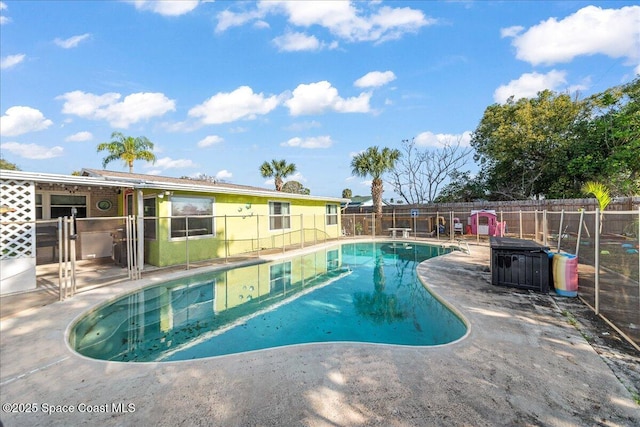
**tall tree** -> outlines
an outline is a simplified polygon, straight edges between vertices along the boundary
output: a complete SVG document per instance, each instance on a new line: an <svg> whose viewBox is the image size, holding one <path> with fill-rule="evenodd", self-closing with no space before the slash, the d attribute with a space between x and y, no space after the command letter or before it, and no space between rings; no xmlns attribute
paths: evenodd
<svg viewBox="0 0 640 427"><path fill-rule="evenodd" d="M348 199L352 198L352 190L348 188L344 188L342 192L342 198L346 198Z"/></svg>
<svg viewBox="0 0 640 427"><path fill-rule="evenodd" d="M397 161L401 156L401 152L396 149L392 149L385 147L380 150L376 145L353 157L351 164L353 174L357 176L365 178L369 176L372 178L371 191L375 211L378 218L382 217L382 197L384 189L383 184L382 175L393 170Z"/></svg>
<svg viewBox="0 0 640 427"><path fill-rule="evenodd" d="M260 170L261 176L265 178L269 178L274 177L275 187L276 191L281 191L284 184L283 179L288 176L296 172L296 167L294 163L288 164L284 159L280 160L273 159L270 163L266 161L260 166Z"/></svg>
<svg viewBox="0 0 640 427"><path fill-rule="evenodd" d="M428 148L420 148L414 139L402 141L402 155L396 166L391 173L394 191L410 204L419 204L433 202L445 181L450 178L451 174L464 167L469 159L471 148L462 146L461 137L456 140L450 139L442 141L440 147Z"/></svg>
<svg viewBox="0 0 640 427"><path fill-rule="evenodd" d="M113 132L111 136L112 141L98 144L97 152L105 151L110 154L103 159L103 169L111 162L117 160L123 160L129 168L129 172L133 173L133 164L135 160L143 160L155 163L156 157L153 151L154 145L150 140L143 136L139 137L124 136L121 132Z"/></svg>
<svg viewBox="0 0 640 427"><path fill-rule="evenodd" d="M494 104L487 108L471 139L471 145L476 151L475 159L479 162L493 193L504 199L522 199L543 196L554 182L558 179L558 174L566 165L561 155L573 140L573 126L582 111L582 103L573 99L567 94L556 94L546 89L533 99L523 98L516 101L512 97L504 104Z"/></svg>
<svg viewBox="0 0 640 427"><path fill-rule="evenodd" d="M567 159L564 170L571 176L575 195L579 195L581 185L588 181L606 182L613 195L630 196L640 194L640 77L627 84L609 89L586 99L584 112L575 127L574 142L564 157Z"/></svg>

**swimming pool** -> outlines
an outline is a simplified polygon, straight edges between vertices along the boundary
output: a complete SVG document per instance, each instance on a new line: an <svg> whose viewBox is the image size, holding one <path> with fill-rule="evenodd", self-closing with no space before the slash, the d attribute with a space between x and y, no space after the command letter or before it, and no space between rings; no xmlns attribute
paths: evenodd
<svg viewBox="0 0 640 427"><path fill-rule="evenodd" d="M184 360L223 355L289 345L320 342L360 342L416 346L430 346L450 343L464 336L466 329L464 322L425 288L417 277L416 267L421 261L451 251L434 245L396 242L361 242L344 244L290 259L194 275L145 288L92 310L71 327L70 344L80 354L101 360L142 362Z"/></svg>

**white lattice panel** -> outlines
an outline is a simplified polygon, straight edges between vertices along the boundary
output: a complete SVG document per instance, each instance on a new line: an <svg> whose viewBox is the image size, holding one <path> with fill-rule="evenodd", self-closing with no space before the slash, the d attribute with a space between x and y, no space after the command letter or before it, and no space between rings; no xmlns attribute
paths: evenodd
<svg viewBox="0 0 640 427"><path fill-rule="evenodd" d="M35 187L34 182L0 179L0 205L2 209L0 216L0 259L11 259L27 257L35 257Z"/></svg>

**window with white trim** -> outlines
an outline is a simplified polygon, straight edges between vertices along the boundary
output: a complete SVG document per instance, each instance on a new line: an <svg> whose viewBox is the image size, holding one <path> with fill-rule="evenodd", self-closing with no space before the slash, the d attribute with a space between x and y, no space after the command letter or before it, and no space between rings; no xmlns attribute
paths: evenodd
<svg viewBox="0 0 640 427"><path fill-rule="evenodd" d="M155 196L151 197L145 197L143 200L144 233L144 238L148 240L156 240L157 232L157 224L156 197Z"/></svg>
<svg viewBox="0 0 640 427"><path fill-rule="evenodd" d="M326 206L326 225L337 225L338 223L338 206L334 204L329 204L327 205Z"/></svg>
<svg viewBox="0 0 640 427"><path fill-rule="evenodd" d="M281 230L290 228L290 203L286 202L269 202L269 230Z"/></svg>
<svg viewBox="0 0 640 427"><path fill-rule="evenodd" d="M171 238L180 238L196 236L213 236L215 233L215 227L213 213L214 199L205 197L175 196L171 196L171 227L170 234Z"/></svg>
<svg viewBox="0 0 640 427"><path fill-rule="evenodd" d="M75 207L77 218L86 218L89 199L88 193L82 194L57 193L55 192L43 192L35 194L36 208L36 219L53 219L66 216L71 217Z"/></svg>

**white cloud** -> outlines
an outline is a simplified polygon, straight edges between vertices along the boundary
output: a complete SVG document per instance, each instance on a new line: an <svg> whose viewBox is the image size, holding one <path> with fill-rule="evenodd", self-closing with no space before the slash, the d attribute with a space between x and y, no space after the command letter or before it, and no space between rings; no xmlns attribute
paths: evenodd
<svg viewBox="0 0 640 427"><path fill-rule="evenodd" d="M513 27L502 28L500 31L501 37L504 38L515 37L519 34L524 30L524 27L520 26L511 26Z"/></svg>
<svg viewBox="0 0 640 427"><path fill-rule="evenodd" d="M371 93L365 92L356 97L344 99L338 95L338 91L327 80L309 84L301 84L292 92L292 97L284 103L290 109L290 114L294 116L308 114L319 114L330 109L337 112L356 112L365 113L370 111L370 107L369 102L371 97Z"/></svg>
<svg viewBox="0 0 640 427"><path fill-rule="evenodd" d="M393 8L385 6L380 7L380 2L367 2L327 1L283 1L267 0L259 2L256 9L236 13L227 10L218 14L217 32L221 32L235 26L240 26L255 20L263 20L268 14L284 14L287 18L290 25L306 28L317 26L327 29L332 35L341 39L353 42L371 41L378 42L399 38L408 33L416 33L421 27L434 24L436 21L425 16L422 11L406 7L400 8Z"/></svg>
<svg viewBox="0 0 640 427"><path fill-rule="evenodd" d="M198 142L197 145L198 147L202 148L217 144L223 142L224 140L223 138L217 135L209 135Z"/></svg>
<svg viewBox="0 0 640 427"><path fill-rule="evenodd" d="M261 20L265 15L263 11L259 9L246 12L237 13L225 10L217 14L218 22L215 29L217 33L223 32L230 28L243 25L254 20L259 20L261 26L264 28L264 23L268 28L268 24Z"/></svg>
<svg viewBox="0 0 640 427"><path fill-rule="evenodd" d="M11 19L3 15L0 15L0 25L3 25L8 23L12 20ZM6 3L0 1L0 11L3 11L8 8L7 7Z"/></svg>
<svg viewBox="0 0 640 427"><path fill-rule="evenodd" d="M81 35L73 36L67 39L62 39L56 38L54 41L55 44L65 49L75 48L83 41L91 37L91 34L87 33Z"/></svg>
<svg viewBox="0 0 640 427"><path fill-rule="evenodd" d="M626 58L634 65L640 61L640 6L630 6L617 9L604 9L593 6L586 6L575 13L559 21L555 18L551 18L532 27L522 34L514 35L507 29L503 30L503 34L514 37L512 44L517 49L516 57L534 65L563 63L571 61L577 56L601 54L614 58Z"/></svg>
<svg viewBox="0 0 640 427"><path fill-rule="evenodd" d="M497 88L494 93L494 100L499 103L505 103L509 97L513 96L515 100L522 98L529 98L537 96L537 93L545 89L556 90L562 85L566 84L566 71L551 70L548 74L540 74L535 72L523 74L521 77Z"/></svg>
<svg viewBox="0 0 640 427"><path fill-rule="evenodd" d="M279 51L293 52L296 51L313 51L327 48L330 49L335 49L339 45L335 42L328 45L318 40L315 36L311 36L298 32L288 32L283 35L275 38L273 42Z"/></svg>
<svg viewBox="0 0 640 427"><path fill-rule="evenodd" d="M149 11L166 16L179 16L190 12L198 6L200 2L199 0L132 0L137 10Z"/></svg>
<svg viewBox="0 0 640 427"><path fill-rule="evenodd" d="M0 69L7 69L12 67L24 61L24 60L26 56L25 54L16 54L14 55L9 55L1 59L0 64Z"/></svg>
<svg viewBox="0 0 640 427"><path fill-rule="evenodd" d="M354 86L359 87L379 87L384 85L396 79L395 74L391 71L379 72L381 71L374 71L368 73L354 82Z"/></svg>
<svg viewBox="0 0 640 427"><path fill-rule="evenodd" d="M254 119L259 115L267 114L278 106L280 102L277 96L265 97L262 93L256 94L249 86L242 86L229 93L219 93L211 97L201 104L194 107L189 110L188 115L192 117L200 118L203 124L218 124L227 123L242 119Z"/></svg>
<svg viewBox="0 0 640 427"><path fill-rule="evenodd" d="M51 120L45 118L43 114L38 110L30 107L22 106L13 106L15 107L10 107L0 119L0 135L5 136L16 136L31 132L43 130L54 124Z"/></svg>
<svg viewBox="0 0 640 427"><path fill-rule="evenodd" d="M65 141L72 142L77 142L88 141L93 139L93 134L90 132L86 131L82 131L69 136L65 140Z"/></svg>
<svg viewBox="0 0 640 427"><path fill-rule="evenodd" d="M51 147L47 147L35 144L23 144L15 142L7 142L0 145L2 149L24 158L38 160L54 158L62 155L64 151L63 147L57 146Z"/></svg>
<svg viewBox="0 0 640 427"><path fill-rule="evenodd" d="M136 93L128 95L120 103L121 93L108 93L101 95L97 95L80 91L72 91L56 97L65 101L62 113L75 115L85 118L99 120L107 120L111 126L118 128L127 128L132 124L155 117L161 116L170 111L175 111L175 101L168 99L163 93Z"/></svg>
<svg viewBox="0 0 640 427"><path fill-rule="evenodd" d="M311 149L322 148L328 148L332 146L333 142L330 136L319 136L317 137L310 137L304 138L296 137L292 138L285 142L281 144L281 146L298 147Z"/></svg>
<svg viewBox="0 0 640 427"><path fill-rule="evenodd" d="M302 2L292 1L264 1L259 4L264 10L274 13L284 13L291 24L306 28L316 25L326 28L335 36L345 40L354 42L371 41L379 42L399 38L405 34L415 32L422 27L436 22L424 16L422 11L406 7L402 8L381 7L376 3L370 3L366 5L373 10L368 13L361 8L355 7L362 5L358 2L332 1L308 1Z"/></svg>
<svg viewBox="0 0 640 427"><path fill-rule="evenodd" d="M218 180L227 180L232 178L233 174L227 170L225 169L218 171L215 176L215 179Z"/></svg>
<svg viewBox="0 0 640 427"><path fill-rule="evenodd" d="M415 143L420 146L429 147L441 148L445 145L454 145L460 142L460 146L465 147L470 146L471 136L471 131L466 131L461 134L441 134L443 133L435 134L428 131L421 133L415 137Z"/></svg>
<svg viewBox="0 0 640 427"><path fill-rule="evenodd" d="M197 166L192 160L188 159L173 159L169 157L165 157L156 160L154 165L149 164L149 167L155 167L159 168L163 170L174 168L192 168Z"/></svg>

